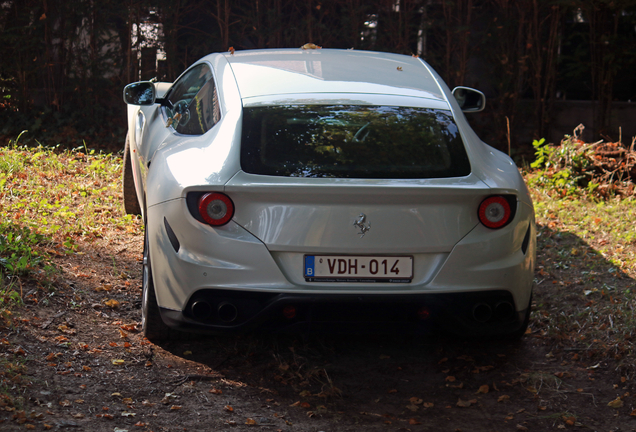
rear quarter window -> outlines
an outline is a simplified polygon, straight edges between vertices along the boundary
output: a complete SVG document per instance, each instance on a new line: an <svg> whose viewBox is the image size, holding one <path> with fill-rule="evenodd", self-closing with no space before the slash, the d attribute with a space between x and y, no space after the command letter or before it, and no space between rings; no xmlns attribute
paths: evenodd
<svg viewBox="0 0 636 432"><path fill-rule="evenodd" d="M200 64L187 71L175 84L168 94L168 99L171 103L171 107L165 107L166 115L169 120L169 126L173 127L176 132L186 135L199 135L203 134L213 127L220 119L220 109L217 92L212 72L207 64Z"/></svg>
<svg viewBox="0 0 636 432"><path fill-rule="evenodd" d="M467 176L470 172L470 164L458 130L450 111L424 108L380 106L310 105L281 106L244 108L241 151L241 166L245 172L264 175L296 177L367 178L435 178Z"/></svg>

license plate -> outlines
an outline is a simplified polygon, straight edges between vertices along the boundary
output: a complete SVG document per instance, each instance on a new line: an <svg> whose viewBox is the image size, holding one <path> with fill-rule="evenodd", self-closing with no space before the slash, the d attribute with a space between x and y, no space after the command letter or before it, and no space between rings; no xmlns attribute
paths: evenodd
<svg viewBox="0 0 636 432"><path fill-rule="evenodd" d="M307 282L372 282L407 283L411 281L413 276L413 256L339 256L317 255L304 255L304 277Z"/></svg>

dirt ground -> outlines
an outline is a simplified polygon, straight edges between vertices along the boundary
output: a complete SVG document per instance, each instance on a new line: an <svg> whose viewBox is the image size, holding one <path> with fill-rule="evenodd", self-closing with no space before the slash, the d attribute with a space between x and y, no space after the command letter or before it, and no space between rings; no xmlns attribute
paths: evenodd
<svg viewBox="0 0 636 432"><path fill-rule="evenodd" d="M22 286L27 304L14 312L15 327L0 331L0 365L5 386L0 397L0 430L141 431L236 431L243 430L300 431L541 431L557 429L604 431L636 431L634 377L622 374L615 361L587 357L584 349L566 348L537 327L534 315L529 332L520 342L507 344L459 340L438 334L422 336L391 335L361 336L252 335L236 337L198 337L156 346L147 341L136 330L140 320L141 237L126 233L117 242L80 244L79 253L55 258L62 271L53 294L38 297ZM569 288L543 284L535 288L535 302L543 300L550 290Z"/></svg>

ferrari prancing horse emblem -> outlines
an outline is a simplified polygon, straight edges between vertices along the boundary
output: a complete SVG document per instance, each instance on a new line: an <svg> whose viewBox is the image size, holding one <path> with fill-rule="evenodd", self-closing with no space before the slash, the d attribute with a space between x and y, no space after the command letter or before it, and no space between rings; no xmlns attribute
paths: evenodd
<svg viewBox="0 0 636 432"><path fill-rule="evenodd" d="M370 223L365 223L366 219L366 215L364 213L360 213L360 215L354 220L353 225L355 227L359 228L360 230L359 234L360 238L364 237L366 233L370 230L371 226Z"/></svg>

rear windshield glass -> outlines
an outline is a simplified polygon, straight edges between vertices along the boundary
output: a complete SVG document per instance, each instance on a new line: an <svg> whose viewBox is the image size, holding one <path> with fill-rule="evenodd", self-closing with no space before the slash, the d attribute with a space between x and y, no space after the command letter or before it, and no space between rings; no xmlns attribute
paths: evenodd
<svg viewBox="0 0 636 432"><path fill-rule="evenodd" d="M470 174L470 166L464 146L450 111L424 108L380 106L362 106L295 105L285 106L244 108L241 154L241 167L246 172L254 174L296 177L376 178L427 178L458 177Z"/></svg>

